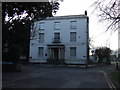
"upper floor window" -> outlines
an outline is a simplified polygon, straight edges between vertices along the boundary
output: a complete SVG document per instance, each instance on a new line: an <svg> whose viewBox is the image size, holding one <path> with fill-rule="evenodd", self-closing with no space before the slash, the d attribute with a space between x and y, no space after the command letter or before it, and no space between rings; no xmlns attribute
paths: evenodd
<svg viewBox="0 0 120 90"><path fill-rule="evenodd" d="M71 21L70 24L70 28L72 29L76 29L77 27L76 21Z"/></svg>
<svg viewBox="0 0 120 90"><path fill-rule="evenodd" d="M76 40L76 32L70 32L70 42L75 42Z"/></svg>
<svg viewBox="0 0 120 90"><path fill-rule="evenodd" d="M39 40L40 44L42 42L44 42L44 33L39 33Z"/></svg>
<svg viewBox="0 0 120 90"><path fill-rule="evenodd" d="M44 22L40 22L39 25L39 30L44 30L45 28L45 23Z"/></svg>
<svg viewBox="0 0 120 90"><path fill-rule="evenodd" d="M59 43L60 41L60 33L58 32L56 33L54 33L54 34L53 42L56 43L54 42Z"/></svg>
<svg viewBox="0 0 120 90"><path fill-rule="evenodd" d="M54 28L55 30L59 30L60 28L60 22L54 22Z"/></svg>
<svg viewBox="0 0 120 90"><path fill-rule="evenodd" d="M60 40L60 33L54 33L54 39L58 40L59 38Z"/></svg>

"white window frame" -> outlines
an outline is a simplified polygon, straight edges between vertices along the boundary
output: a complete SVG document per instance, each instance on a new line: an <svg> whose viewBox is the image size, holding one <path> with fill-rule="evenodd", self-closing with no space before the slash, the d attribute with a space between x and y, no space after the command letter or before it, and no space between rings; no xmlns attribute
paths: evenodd
<svg viewBox="0 0 120 90"><path fill-rule="evenodd" d="M44 33L39 33L39 43L43 43L44 42ZM41 36L42 34L43 36Z"/></svg>
<svg viewBox="0 0 120 90"><path fill-rule="evenodd" d="M56 30L60 30L60 22L58 21L59 22L54 22L54 29Z"/></svg>
<svg viewBox="0 0 120 90"><path fill-rule="evenodd" d="M55 32L54 35L54 41L58 41L59 43L60 39L60 32Z"/></svg>
<svg viewBox="0 0 120 90"><path fill-rule="evenodd" d="M70 47L70 57L76 57L76 47Z"/></svg>
<svg viewBox="0 0 120 90"><path fill-rule="evenodd" d="M45 28L45 22L39 22L39 30L44 30Z"/></svg>
<svg viewBox="0 0 120 90"><path fill-rule="evenodd" d="M76 32L70 32L70 42L76 42L77 38L77 37L76 34L77 36Z"/></svg>
<svg viewBox="0 0 120 90"><path fill-rule="evenodd" d="M44 55L44 47L38 47L38 57L43 57ZM41 51L40 52L40 50L41 50Z"/></svg>
<svg viewBox="0 0 120 90"><path fill-rule="evenodd" d="M77 21L70 21L70 28L72 29L76 29L77 27Z"/></svg>

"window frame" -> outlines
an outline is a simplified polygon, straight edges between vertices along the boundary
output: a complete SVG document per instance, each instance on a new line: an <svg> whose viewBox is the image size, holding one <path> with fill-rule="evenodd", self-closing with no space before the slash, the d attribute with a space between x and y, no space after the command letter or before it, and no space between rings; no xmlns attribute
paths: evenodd
<svg viewBox="0 0 120 90"><path fill-rule="evenodd" d="M54 32L54 39L53 37L54 42L60 42L60 36L61 38L60 33L61 32Z"/></svg>
<svg viewBox="0 0 120 90"><path fill-rule="evenodd" d="M44 55L44 47L40 47L38 47L38 57L43 57ZM40 49L41 48L42 52L42 55Z"/></svg>
<svg viewBox="0 0 120 90"><path fill-rule="evenodd" d="M75 21L70 21L70 29L77 29L77 21L73 20Z"/></svg>
<svg viewBox="0 0 120 90"><path fill-rule="evenodd" d="M43 43L44 41L44 36L46 34L42 33L39 33L39 43ZM42 34L43 35L41 40L40 34Z"/></svg>
<svg viewBox="0 0 120 90"><path fill-rule="evenodd" d="M60 21L56 21L55 23L54 21L54 30L60 30Z"/></svg>
<svg viewBox="0 0 120 90"><path fill-rule="evenodd" d="M76 47L70 47L70 57L76 57L77 51L76 53ZM74 49L75 51L73 51Z"/></svg>
<svg viewBox="0 0 120 90"><path fill-rule="evenodd" d="M77 33L75 32L70 32L70 42L76 42L77 40ZM71 35L74 33L76 35Z"/></svg>
<svg viewBox="0 0 120 90"><path fill-rule="evenodd" d="M45 22L39 22L39 30L45 30ZM41 29L41 27L42 27L42 28Z"/></svg>

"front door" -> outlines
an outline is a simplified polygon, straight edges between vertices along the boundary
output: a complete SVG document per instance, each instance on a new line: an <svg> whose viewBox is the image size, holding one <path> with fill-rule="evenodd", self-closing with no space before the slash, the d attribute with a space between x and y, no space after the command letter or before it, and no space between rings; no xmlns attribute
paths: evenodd
<svg viewBox="0 0 120 90"><path fill-rule="evenodd" d="M62 47L60 46L60 47L57 46L54 46L54 48L53 47L49 48L49 54L48 55L50 55L48 56L48 63L51 63L51 64L64 64L64 54L66 53L64 52L64 47ZM61 47L61 48L60 48Z"/></svg>
<svg viewBox="0 0 120 90"><path fill-rule="evenodd" d="M54 48L54 60L58 61L57 60L59 59L59 52L58 48Z"/></svg>

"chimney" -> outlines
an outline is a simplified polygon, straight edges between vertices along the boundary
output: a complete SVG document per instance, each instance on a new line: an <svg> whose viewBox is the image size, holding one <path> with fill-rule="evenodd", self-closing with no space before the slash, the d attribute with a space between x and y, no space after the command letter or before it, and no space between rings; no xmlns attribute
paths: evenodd
<svg viewBox="0 0 120 90"><path fill-rule="evenodd" d="M85 9L85 14L87 17L87 11Z"/></svg>

